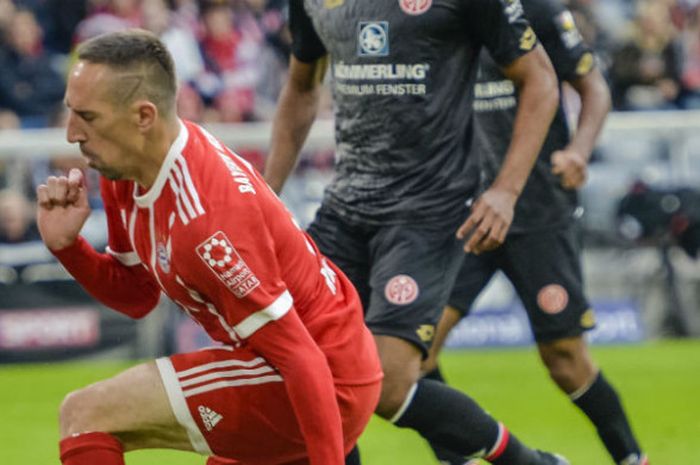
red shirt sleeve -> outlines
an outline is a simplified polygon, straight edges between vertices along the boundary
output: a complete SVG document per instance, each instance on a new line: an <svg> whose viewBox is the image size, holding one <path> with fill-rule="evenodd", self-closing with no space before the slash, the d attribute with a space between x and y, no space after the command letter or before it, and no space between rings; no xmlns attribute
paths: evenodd
<svg viewBox="0 0 700 465"><path fill-rule="evenodd" d="M201 294L223 317L230 328L252 348L278 369L284 380L286 388L306 442L311 465L344 464L342 425L332 374L324 354L310 335L294 308L292 298L281 276L273 240L257 203L251 198L244 208L232 206L214 211L184 227L177 236L184 239L173 243L173 264L187 285Z"/></svg>
<svg viewBox="0 0 700 465"><path fill-rule="evenodd" d="M113 194L112 183L104 180L100 183L108 225L108 253L99 253L86 241L81 236L72 246L52 252L67 270L90 295L107 306L133 318L141 318L155 308L160 298L160 289L156 281L146 269L141 266L138 256L132 249Z"/></svg>

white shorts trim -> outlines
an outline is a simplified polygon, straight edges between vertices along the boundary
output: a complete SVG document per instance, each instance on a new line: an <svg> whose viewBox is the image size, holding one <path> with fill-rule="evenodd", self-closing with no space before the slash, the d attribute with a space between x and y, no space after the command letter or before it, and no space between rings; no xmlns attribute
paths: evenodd
<svg viewBox="0 0 700 465"><path fill-rule="evenodd" d="M193 418L191 414L179 383L177 374L169 358L160 358L156 360L156 364L166 391L170 404L179 424L183 426L186 430L192 446L195 451L204 455L212 455L212 452L207 442Z"/></svg>

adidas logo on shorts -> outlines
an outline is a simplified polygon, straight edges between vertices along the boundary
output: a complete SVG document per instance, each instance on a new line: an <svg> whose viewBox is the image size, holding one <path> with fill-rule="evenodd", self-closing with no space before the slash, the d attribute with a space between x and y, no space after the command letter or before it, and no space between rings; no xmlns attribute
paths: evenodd
<svg viewBox="0 0 700 465"><path fill-rule="evenodd" d="M223 418L223 416L207 407L199 405L198 410L201 417L205 427L207 431L211 431Z"/></svg>

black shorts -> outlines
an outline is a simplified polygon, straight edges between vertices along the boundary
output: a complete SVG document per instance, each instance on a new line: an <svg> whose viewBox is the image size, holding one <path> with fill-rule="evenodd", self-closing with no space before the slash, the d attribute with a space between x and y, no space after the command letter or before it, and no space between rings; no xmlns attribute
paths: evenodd
<svg viewBox="0 0 700 465"><path fill-rule="evenodd" d="M567 227L530 233L509 235L504 244L496 250L479 255L467 254L449 299L449 304L464 315L468 314L475 300L497 270L501 270L514 286L528 314L535 340L539 342L546 342L579 335L595 326L595 316L584 294L583 289L578 232L576 224Z"/></svg>
<svg viewBox="0 0 700 465"><path fill-rule="evenodd" d="M407 340L418 346L425 356L432 342L436 325L449 295L450 285L454 281L464 255L461 242L456 239L455 232L465 215L453 224L411 224L372 226L349 223L330 210L322 207L307 230L323 254L332 260L351 280L359 292L365 311L366 324L374 335L389 335Z"/></svg>

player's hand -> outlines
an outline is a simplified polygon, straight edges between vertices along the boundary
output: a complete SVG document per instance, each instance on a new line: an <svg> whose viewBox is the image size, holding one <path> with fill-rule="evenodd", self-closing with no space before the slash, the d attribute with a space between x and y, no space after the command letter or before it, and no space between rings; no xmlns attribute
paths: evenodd
<svg viewBox="0 0 700 465"><path fill-rule="evenodd" d="M49 249L54 250L60 250L73 244L89 215L91 211L88 203L87 192L83 182L83 173L77 169L71 169L69 175L60 177L50 176L45 183L37 187L37 225L42 238Z"/></svg>
<svg viewBox="0 0 700 465"><path fill-rule="evenodd" d="M464 246L464 252L477 254L494 249L501 245L504 241L513 219L515 204L518 196L509 191L492 187L482 194L473 205L470 215L457 232L457 238L461 240L468 238Z"/></svg>
<svg viewBox="0 0 700 465"><path fill-rule="evenodd" d="M573 190L581 188L585 184L587 177L587 161L585 157L575 150L569 149L554 151L551 157L552 169L552 173L559 176L561 184L564 188Z"/></svg>

